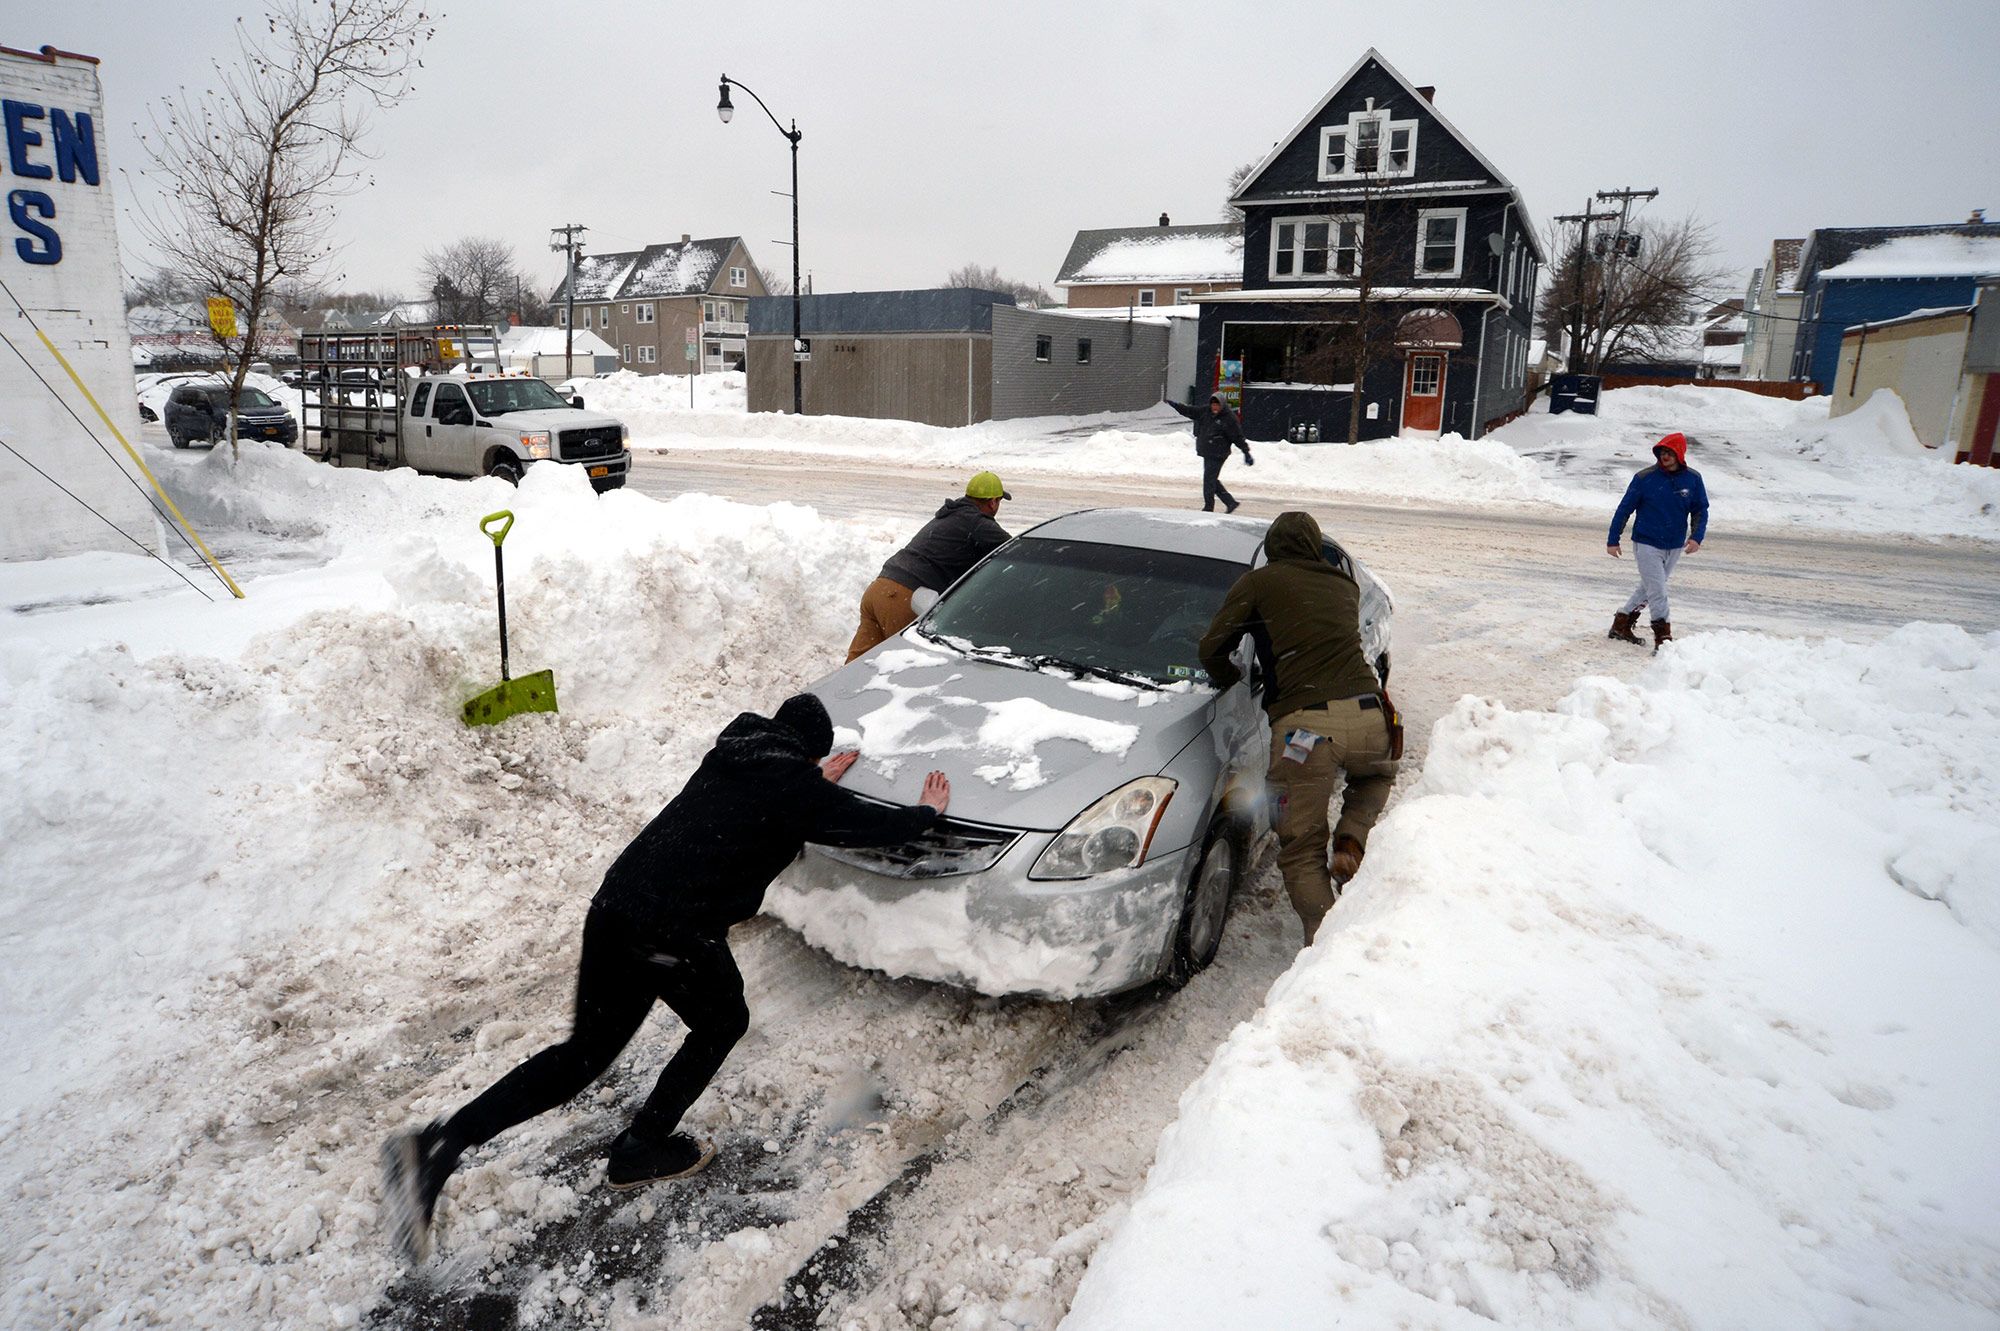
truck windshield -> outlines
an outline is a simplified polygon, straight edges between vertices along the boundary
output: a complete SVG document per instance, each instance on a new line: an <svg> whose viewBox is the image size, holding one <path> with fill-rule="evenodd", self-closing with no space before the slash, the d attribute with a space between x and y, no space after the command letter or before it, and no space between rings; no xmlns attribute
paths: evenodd
<svg viewBox="0 0 2000 1331"><path fill-rule="evenodd" d="M480 414L491 417L518 411L567 408L569 404L546 383L537 378L470 380L464 386Z"/></svg>

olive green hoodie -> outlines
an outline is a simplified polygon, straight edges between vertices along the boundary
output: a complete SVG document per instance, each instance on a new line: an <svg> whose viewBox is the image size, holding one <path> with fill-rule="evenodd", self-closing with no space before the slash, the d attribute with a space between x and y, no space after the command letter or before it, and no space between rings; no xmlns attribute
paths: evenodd
<svg viewBox="0 0 2000 1331"><path fill-rule="evenodd" d="M1219 689L1235 684L1241 674L1228 655L1243 633L1251 633L1271 678L1264 683L1263 706L1273 719L1321 702L1379 692L1381 686L1362 649L1359 627L1360 589L1353 579L1327 562L1322 553L1322 533L1313 516L1303 512L1284 512L1273 521L1263 542L1267 563L1236 580L1198 648L1202 665Z"/></svg>

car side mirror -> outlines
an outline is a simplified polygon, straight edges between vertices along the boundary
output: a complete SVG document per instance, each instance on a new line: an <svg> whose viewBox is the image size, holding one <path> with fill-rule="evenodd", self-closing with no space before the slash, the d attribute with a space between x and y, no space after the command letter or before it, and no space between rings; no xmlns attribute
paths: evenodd
<svg viewBox="0 0 2000 1331"><path fill-rule="evenodd" d="M581 410L585 410L585 404L583 398L579 395L573 395L570 399L570 406L574 409Z"/></svg>
<svg viewBox="0 0 2000 1331"><path fill-rule="evenodd" d="M917 617L921 617L937 604L940 598L939 592L930 588L920 588L912 593L911 602L912 610Z"/></svg>

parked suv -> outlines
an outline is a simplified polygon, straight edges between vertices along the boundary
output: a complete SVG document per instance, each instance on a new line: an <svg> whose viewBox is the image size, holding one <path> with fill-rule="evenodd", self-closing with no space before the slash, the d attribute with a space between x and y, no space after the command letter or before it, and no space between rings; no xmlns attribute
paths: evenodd
<svg viewBox="0 0 2000 1331"><path fill-rule="evenodd" d="M165 406L164 425L175 448L186 448L192 440L222 441L228 438L230 396L228 384L218 382L182 384L174 389ZM288 411L260 390L245 384L237 404L238 439L244 440L268 440L290 445L297 440L297 423Z"/></svg>

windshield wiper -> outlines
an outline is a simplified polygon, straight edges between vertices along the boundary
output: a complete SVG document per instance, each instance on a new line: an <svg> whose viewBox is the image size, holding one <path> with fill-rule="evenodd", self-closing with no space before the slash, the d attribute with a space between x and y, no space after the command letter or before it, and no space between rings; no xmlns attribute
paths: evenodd
<svg viewBox="0 0 2000 1331"><path fill-rule="evenodd" d="M1149 676L1104 666L1076 661L1050 654L1043 654L1024 658L1037 668L1046 666L1074 672L1080 676L1088 676L1158 692L1164 687L1161 682Z"/></svg>

